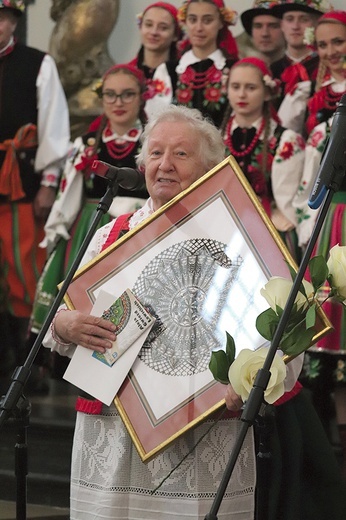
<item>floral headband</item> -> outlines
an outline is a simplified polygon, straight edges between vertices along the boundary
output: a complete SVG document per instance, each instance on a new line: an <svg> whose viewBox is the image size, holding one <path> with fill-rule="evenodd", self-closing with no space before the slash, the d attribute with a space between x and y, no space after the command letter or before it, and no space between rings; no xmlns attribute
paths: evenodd
<svg viewBox="0 0 346 520"><path fill-rule="evenodd" d="M224 25L235 25L237 21L238 17L238 13L225 6L223 0L211 0L214 5L218 8L222 18ZM182 6L178 9L178 13L177 17L180 24L185 24L186 21L187 9L192 0L185 0Z"/></svg>
<svg viewBox="0 0 346 520"><path fill-rule="evenodd" d="M341 24L346 25L346 11L333 10L322 15L318 20L318 26L322 22L327 22L330 20L337 22ZM304 31L304 37L303 42L309 46L313 46L315 42L315 27L307 27Z"/></svg>
<svg viewBox="0 0 346 520"><path fill-rule="evenodd" d="M0 8L5 8L12 9L16 11L16 14L21 15L25 10L25 4L23 0L0 0Z"/></svg>

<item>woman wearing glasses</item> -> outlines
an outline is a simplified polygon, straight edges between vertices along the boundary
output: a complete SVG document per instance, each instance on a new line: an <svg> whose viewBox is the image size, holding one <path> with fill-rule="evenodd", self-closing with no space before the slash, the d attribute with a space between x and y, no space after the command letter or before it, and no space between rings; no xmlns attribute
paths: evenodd
<svg viewBox="0 0 346 520"><path fill-rule="evenodd" d="M64 278L89 228L96 207L100 199L105 193L107 186L106 180L95 175L91 168L94 160L100 160L117 167L125 167L136 168L135 156L139 153L139 140L146 122L143 95L146 87L143 72L130 65L115 65L106 72L96 92L102 100L103 112L97 130L89 132L74 141L66 162L58 193L45 227L45 243L50 255L37 287L31 327L33 334L38 333L56 295L56 287ZM120 187L108 213L103 216L99 224L100 227L113 218L140 209L148 196L143 175L143 189L136 191L129 191Z"/></svg>

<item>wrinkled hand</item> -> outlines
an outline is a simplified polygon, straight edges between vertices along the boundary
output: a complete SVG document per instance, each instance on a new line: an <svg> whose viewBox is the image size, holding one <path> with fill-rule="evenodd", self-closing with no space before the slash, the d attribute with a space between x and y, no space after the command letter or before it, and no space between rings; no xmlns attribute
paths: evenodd
<svg viewBox="0 0 346 520"><path fill-rule="evenodd" d="M41 186L37 193L33 203L34 205L34 213L36 218L46 220L49 214L56 197L56 191L54 187Z"/></svg>
<svg viewBox="0 0 346 520"><path fill-rule="evenodd" d="M111 347L116 338L115 332L116 328L111 322L102 318L84 314L78 311L66 310L57 314L54 323L55 333L65 342L70 342L101 353L104 353L106 349Z"/></svg>
<svg viewBox="0 0 346 520"><path fill-rule="evenodd" d="M243 402L240 397L234 390L231 384L230 383L227 387L225 398L227 408L231 411L235 412L240 410L243 406Z"/></svg>

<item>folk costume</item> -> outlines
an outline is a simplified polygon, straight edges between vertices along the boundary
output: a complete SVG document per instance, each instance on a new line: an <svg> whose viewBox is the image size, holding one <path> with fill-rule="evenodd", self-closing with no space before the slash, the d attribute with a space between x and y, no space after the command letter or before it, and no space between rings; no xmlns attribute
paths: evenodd
<svg viewBox="0 0 346 520"><path fill-rule="evenodd" d="M344 80L336 80L327 69L323 73L323 77L319 86L313 79L305 77L293 87L284 98L280 107L278 113L283 125L307 136L309 136L315 126L322 122L326 122L332 115L346 88L346 76ZM346 11L331 11L321 16L320 20L327 19L335 20L346 25ZM320 70L317 75L320 76Z"/></svg>
<svg viewBox="0 0 346 520"><path fill-rule="evenodd" d="M295 211L292 205L292 200L296 194L303 169L305 153L305 143L302 137L294 131L283 128L279 123L276 113L272 106L267 104L263 109L263 115L255 122L251 128L242 128L237 124L236 116L232 113L224 126L224 132L223 136L226 147L226 153L234 156L267 213L284 240L293 257L299 262L300 254L295 229L297 221ZM273 94L277 93L278 85L271 75L263 61L255 57L249 57L241 60L237 63L249 64L259 68L262 73L264 82Z"/></svg>
<svg viewBox="0 0 346 520"><path fill-rule="evenodd" d="M309 240L314 227L318 212L308 207L308 201L315 182L321 159L329 135L332 118L315 127L308 138L306 148L306 158L303 175L297 194L293 202L297 216L297 231L300 245L305 246ZM309 350L309 352L332 354L334 356L332 377L335 383L346 383L346 367L345 316L341 304L329 300L322 306L335 330L329 334ZM338 244L342 246L346 244L343 230L346 222L346 183L344 178L340 189L334 196L315 248L314 255L321 255L327 260L331 248ZM315 362L315 367L309 370L311 378L317 375L321 369L320 362ZM321 294L321 301L325 298L329 289L325 287Z"/></svg>
<svg viewBox="0 0 346 520"><path fill-rule="evenodd" d="M209 511L241 424L237 416L229 412L217 422L213 416L185 434L149 462L142 462L114 405L107 407L98 401L78 397L77 404L77 418L73 446L71 482L71 520L90 520L96 516L113 520L125 518L159 520L196 518L202 520ZM326 519L332 508L333 518L341 520L339 513L341 492L341 485L335 460L317 418L296 379L301 369L302 355L288 365L285 386L286 392L275 405L275 418L270 429L270 449L274 462L270 476L263 481L270 494L270 502L257 506L268 508L267 520ZM218 513L220 519L253 520L256 472L255 443L264 439L249 429L238 461ZM123 229L132 229L153 213L152 202L149 198L144 207L117 224L119 218L98 230L82 262L89 261L112 243ZM45 338L44 345L64 355L72 356L76 345L60 343L53 330ZM305 515L307 509L312 507L315 516ZM163 484L155 493L151 494L159 484ZM186 456L181 466L175 467ZM322 486L323 500L319 498ZM161 483L173 469L168 479ZM310 478L305 479L305 470ZM310 477L316 473L318 478Z"/></svg>
<svg viewBox="0 0 346 520"><path fill-rule="evenodd" d="M120 137L113 133L108 124L104 129L97 151L93 152L97 133L92 132L76 139L70 152L62 177L58 194L45 227L45 238L44 242L51 254L38 283L32 319L31 330L36 333L40 330L57 292L56 285L63 280L71 265L75 256L80 247L92 221L96 207L101 198L106 192L107 184L105 180L91 172L91 166L94 160L99 160L118 167L136 168L135 158L139 151L140 144L139 140L143 130L143 125L139 119L136 126ZM120 187L108 213L101 218L99 228L120 214L140 208L145 202L147 195L143 178L143 190L130 191Z"/></svg>
<svg viewBox="0 0 346 520"><path fill-rule="evenodd" d="M203 115L209 117L217 127L221 125L227 105L227 92L226 85L230 67L237 61L238 52L236 43L227 26L236 24L237 14L224 6L223 0L212 0L214 4L218 7L224 24L219 34L218 48L205 59L200 59L195 55L188 39L182 40L180 47L183 53L176 68L178 77L175 95L175 104L182 105L199 109ZM180 9L178 16L181 23L185 23L189 1L186 1Z"/></svg>
<svg viewBox="0 0 346 520"><path fill-rule="evenodd" d="M316 51L311 50L306 56L299 60L295 60L286 53L281 59L273 63L270 67L274 77L280 79L282 86L280 95L275 103L275 107L279 108L285 96L293 92L298 84L303 81L308 81L315 82L317 75L319 63L319 58Z"/></svg>
<svg viewBox="0 0 346 520"><path fill-rule="evenodd" d="M45 53L21 44L12 36L5 48L0 50L0 211L1 218L0 235L0 316L2 343L0 350L0 375L9 375L17 364L23 361L24 349L24 340L33 303L37 281L45 261L46 253L37 246L43 237L43 220L36 219L34 209L36 196L42 187L51 187L53 193L58 184L63 162L68 152L69 140L69 123L67 102L60 81L54 60ZM24 9L24 3L16 1L1 1L0 9L10 10L19 17Z"/></svg>
<svg viewBox="0 0 346 520"><path fill-rule="evenodd" d="M177 74L175 70L177 62L177 54L176 41L173 41L171 45L169 59L155 68L148 67L144 61L144 47L142 45L137 55L129 64L142 70L145 76L147 88L145 94L146 105L145 106L146 113L149 120L157 113L173 101L177 80ZM175 24L177 40L180 36L180 28L177 19L177 8L171 4L159 1L151 4L145 8L145 10L137 16L138 24L141 25L143 16L147 10L153 7L159 7L168 11L171 15Z"/></svg>
<svg viewBox="0 0 346 520"><path fill-rule="evenodd" d="M315 48L306 46L307 53L302 57L297 60L288 54L287 50L283 57L271 65L271 69L274 77L280 79L282 83L282 90L275 106L279 107L285 95L294 91L297 83L304 81L310 81L315 82L317 75L319 62L319 58ZM308 2L303 2L300 0L290 0L290 1L274 5L272 9L275 16L281 19L285 13L294 12L301 12L313 15L320 16L331 9L331 5L328 1L312 0Z"/></svg>

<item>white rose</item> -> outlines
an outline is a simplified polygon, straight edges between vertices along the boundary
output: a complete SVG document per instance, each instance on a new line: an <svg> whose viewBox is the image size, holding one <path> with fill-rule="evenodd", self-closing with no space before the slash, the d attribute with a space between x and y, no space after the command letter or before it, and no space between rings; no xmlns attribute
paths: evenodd
<svg viewBox="0 0 346 520"><path fill-rule="evenodd" d="M260 291L261 295L265 298L271 308L276 312L276 306L278 306L283 309L284 309L290 292L292 288L293 282L285 278L281 277L272 277L267 283ZM295 299L295 302L299 308L307 304L305 296L299 291ZM308 297L313 295L314 290L312 284L304 280L303 279L303 284Z"/></svg>
<svg viewBox="0 0 346 520"><path fill-rule="evenodd" d="M327 264L329 272L332 276L333 285L336 289L342 300L346 300L346 247L337 245L330 250L329 255L330 255Z"/></svg>
<svg viewBox="0 0 346 520"><path fill-rule="evenodd" d="M242 399L245 402L248 398L254 383L258 370L262 368L268 352L267 348L263 347L255 351L248 349L241 350L232 364L229 370L228 375L229 380L234 390ZM271 374L269 382L264 394L265 401L270 404L274 403L278 399L284 394L284 382L286 375L286 366L282 358L277 353L274 358L273 363L270 370Z"/></svg>

